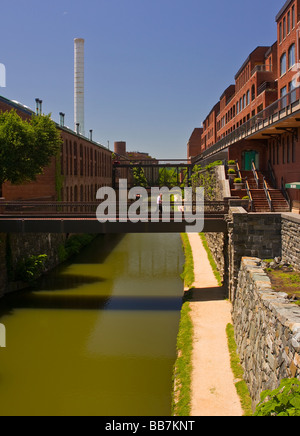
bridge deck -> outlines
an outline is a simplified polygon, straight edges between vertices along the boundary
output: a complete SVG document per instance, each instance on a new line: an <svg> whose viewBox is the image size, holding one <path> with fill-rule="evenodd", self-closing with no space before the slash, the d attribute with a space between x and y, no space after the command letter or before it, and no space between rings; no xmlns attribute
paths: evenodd
<svg viewBox="0 0 300 436"><path fill-rule="evenodd" d="M47 218L29 217L6 217L0 216L0 233L90 233L100 234L119 233L185 233L188 226L188 231L192 232L193 228L188 223L184 222L178 223L173 220L167 223L161 221L156 223L152 222L141 222L135 223L129 222L114 222L100 223L96 218L72 217L51 217ZM204 232L223 233L227 231L227 227L225 219L221 216L217 217L209 217L204 220Z"/></svg>
<svg viewBox="0 0 300 436"><path fill-rule="evenodd" d="M183 215L182 222L176 222L174 213L171 210L168 222L165 222L165 217L160 216L156 223L152 221L150 209L143 217L145 222L131 222L126 216L125 220L123 214L118 215L114 223L110 218L105 224L98 221L96 215L96 210L99 203L41 202L0 202L0 233L100 233L183 233L187 231L192 232L193 228L192 225L186 222ZM229 206L224 202L206 202L204 207L204 232L227 232L227 227L225 216ZM203 220L196 219L195 223L202 224Z"/></svg>

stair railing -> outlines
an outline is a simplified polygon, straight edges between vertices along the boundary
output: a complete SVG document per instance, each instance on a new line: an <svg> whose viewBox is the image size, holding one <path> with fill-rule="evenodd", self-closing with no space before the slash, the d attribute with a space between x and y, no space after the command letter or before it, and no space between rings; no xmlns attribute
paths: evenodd
<svg viewBox="0 0 300 436"><path fill-rule="evenodd" d="M273 212L273 204L271 196L269 190L266 180L265 176L264 178L263 185L267 200L268 200L268 202L271 212Z"/></svg>
<svg viewBox="0 0 300 436"><path fill-rule="evenodd" d="M238 161L236 161L236 166L237 170L238 178L242 179L242 177L240 167Z"/></svg>
<svg viewBox="0 0 300 436"><path fill-rule="evenodd" d="M253 199L250 189L247 177L245 179L245 184L247 192L248 198L249 196L250 209L253 213Z"/></svg>
<svg viewBox="0 0 300 436"><path fill-rule="evenodd" d="M282 176L281 183L281 190L283 195L289 206L291 212L292 208L292 205L291 200L289 196L288 191L286 190L283 177Z"/></svg>
<svg viewBox="0 0 300 436"><path fill-rule="evenodd" d="M272 165L270 159L268 162L268 169L272 183L272 184L275 190L276 188L277 190L277 184L276 179Z"/></svg>
<svg viewBox="0 0 300 436"><path fill-rule="evenodd" d="M259 179L258 175L254 161L252 161L252 171L254 175L255 180L257 185L257 189L259 189Z"/></svg>

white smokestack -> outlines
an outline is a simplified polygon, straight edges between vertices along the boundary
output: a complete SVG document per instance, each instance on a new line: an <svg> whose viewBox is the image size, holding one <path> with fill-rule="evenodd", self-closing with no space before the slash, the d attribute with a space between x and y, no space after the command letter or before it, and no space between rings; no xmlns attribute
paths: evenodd
<svg viewBox="0 0 300 436"><path fill-rule="evenodd" d="M84 43L84 39L76 38L74 41L74 117L75 131L78 131L77 126L79 123L79 133L85 136L84 117Z"/></svg>

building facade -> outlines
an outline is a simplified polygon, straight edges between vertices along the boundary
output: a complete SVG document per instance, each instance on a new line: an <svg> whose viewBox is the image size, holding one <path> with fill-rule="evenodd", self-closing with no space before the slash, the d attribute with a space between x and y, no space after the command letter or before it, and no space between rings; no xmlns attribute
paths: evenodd
<svg viewBox="0 0 300 436"><path fill-rule="evenodd" d="M287 0L276 16L277 30L277 39L271 47L261 46L257 47L247 58L235 76L235 82L226 89L203 123L203 131L201 139L197 138L197 145L192 147L188 146L188 157L192 162L197 163L216 160L225 156L229 160L237 160L242 170L249 171L254 160L257 169L271 174L276 187L283 190L287 184L300 181L300 4L300 0ZM300 210L300 191L293 189L287 189L294 210Z"/></svg>
<svg viewBox="0 0 300 436"><path fill-rule="evenodd" d="M103 186L112 186L112 152L106 148L95 142L75 133L75 132L64 126L63 116L61 118L61 124L56 124L57 128L60 132L63 141L60 156L53 158L49 167L45 168L43 174L38 176L35 182L28 183L21 185L13 185L10 183L5 183L2 188L2 194L5 199L10 201L25 200L35 200L64 201L77 202L96 201L96 193L99 188ZM13 109L24 119L29 119L35 114L32 110L16 102L0 97L0 111L9 111Z"/></svg>

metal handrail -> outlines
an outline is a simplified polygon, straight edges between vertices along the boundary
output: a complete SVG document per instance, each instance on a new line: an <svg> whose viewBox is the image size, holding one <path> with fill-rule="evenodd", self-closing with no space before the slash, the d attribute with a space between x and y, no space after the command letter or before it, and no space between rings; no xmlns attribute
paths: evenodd
<svg viewBox="0 0 300 436"><path fill-rule="evenodd" d="M273 204L272 199L270 194L268 185L267 184L265 176L264 178L263 185L267 200L268 200L268 202L271 212L273 212Z"/></svg>
<svg viewBox="0 0 300 436"><path fill-rule="evenodd" d="M276 101L242 125L218 141L194 159L193 158L193 163L199 162L198 161L223 150L244 137L244 135L248 136L253 133L253 129L257 131L264 127L264 122L271 119L272 121L274 116L294 103L298 100L300 100L300 86L291 91L287 94ZM262 127L259 126L262 124Z"/></svg>
<svg viewBox="0 0 300 436"><path fill-rule="evenodd" d="M237 159L236 164L238 176L241 180L242 178L240 167Z"/></svg>
<svg viewBox="0 0 300 436"><path fill-rule="evenodd" d="M268 162L268 171L269 171L273 186L276 190L277 187L277 183L274 171L270 160Z"/></svg>
<svg viewBox="0 0 300 436"><path fill-rule="evenodd" d="M250 203L250 208L252 212L253 210L253 199L250 189L247 177L245 179L245 184Z"/></svg>
<svg viewBox="0 0 300 436"><path fill-rule="evenodd" d="M97 202L52 202L12 201L2 200L0 203L0 215L4 215L14 217L18 217L35 216L43 218L52 217L61 217L65 215L76 217L96 217L96 213L98 206L105 200L100 200ZM228 201L204 201L204 213L208 215L224 215L228 213L229 207ZM116 212L127 213L131 204L134 200L126 202L119 202L117 199L116 206ZM183 206L192 210L196 209L197 203L184 201L184 203L174 201L170 201L170 206ZM149 206L148 213L151 213L151 207L154 203L149 202ZM106 201L106 205L108 206L111 204Z"/></svg>
<svg viewBox="0 0 300 436"><path fill-rule="evenodd" d="M258 190L259 188L259 179L258 175L254 161L252 161L252 172L253 172L257 187Z"/></svg>
<svg viewBox="0 0 300 436"><path fill-rule="evenodd" d="M281 191L283 195L289 206L290 210L292 209L292 203L287 190L286 190L283 178L282 176L281 183Z"/></svg>

